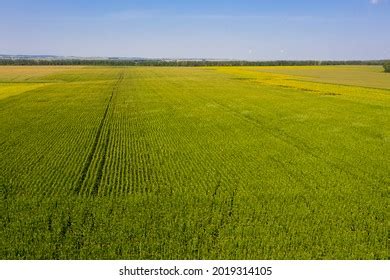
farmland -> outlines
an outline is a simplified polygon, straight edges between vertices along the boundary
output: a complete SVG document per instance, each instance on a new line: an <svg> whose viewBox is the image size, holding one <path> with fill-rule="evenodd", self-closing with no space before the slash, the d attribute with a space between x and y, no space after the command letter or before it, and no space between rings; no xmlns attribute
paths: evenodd
<svg viewBox="0 0 390 280"><path fill-rule="evenodd" d="M0 66L0 165L1 209L0 250L2 259L388 259L390 162L390 76L379 66L239 67L96 67Z"/></svg>

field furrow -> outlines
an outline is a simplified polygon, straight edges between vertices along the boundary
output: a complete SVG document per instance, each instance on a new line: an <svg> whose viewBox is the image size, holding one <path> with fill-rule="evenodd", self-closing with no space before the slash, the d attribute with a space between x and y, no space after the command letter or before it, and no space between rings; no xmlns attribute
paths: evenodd
<svg viewBox="0 0 390 280"><path fill-rule="evenodd" d="M102 172L105 162L107 148L108 142L110 135L110 131L106 132L103 140L102 135L103 130L107 125L110 121L108 117L114 105L115 100L118 89L123 79L123 74L120 74L118 81L114 85L109 99L105 108L105 110L98 127L91 150L87 158L83 168L81 174L80 178L75 188L75 193L79 195L85 185L85 181L87 177L87 174L91 173L90 169L93 163L94 158L101 156L97 152L99 143L102 142L103 150L101 157L101 162L97 172L95 183L93 183L92 193L97 194L102 174Z"/></svg>
<svg viewBox="0 0 390 280"><path fill-rule="evenodd" d="M1 218L0 239L1 257L10 259L254 259L388 259L388 220L390 157L390 112L387 82L380 83L383 76L369 68L358 68L360 78L364 71L370 71L370 88L362 86L362 81L353 81L349 75L342 84L342 77L329 81L335 74L309 79L304 75L305 69L265 69L257 67L95 67L23 68L0 69L0 81L4 83L0 101L0 156ZM317 69L308 68L309 74Z"/></svg>

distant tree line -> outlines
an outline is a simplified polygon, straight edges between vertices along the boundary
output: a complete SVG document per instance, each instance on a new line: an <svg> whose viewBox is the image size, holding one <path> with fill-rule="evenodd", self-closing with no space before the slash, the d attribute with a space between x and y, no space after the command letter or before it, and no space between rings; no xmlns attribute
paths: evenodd
<svg viewBox="0 0 390 280"><path fill-rule="evenodd" d="M390 73L390 62L386 62L388 63L385 63L383 67L384 67L385 71L385 72Z"/></svg>
<svg viewBox="0 0 390 280"><path fill-rule="evenodd" d="M106 59L98 60L76 59L17 59L0 59L0 65L79 65L112 66L179 66L183 67L198 66L299 66L322 65L384 65L386 71L389 71L389 62L386 60L357 60L335 61L319 61L311 60L291 61L287 60L269 61L242 61L238 60L236 61L198 60L151 60L147 59L143 60L118 60Z"/></svg>

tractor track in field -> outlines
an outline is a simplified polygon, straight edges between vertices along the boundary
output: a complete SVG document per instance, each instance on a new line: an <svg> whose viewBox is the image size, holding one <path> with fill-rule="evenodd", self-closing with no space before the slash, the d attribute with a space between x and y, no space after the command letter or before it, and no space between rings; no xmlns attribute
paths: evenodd
<svg viewBox="0 0 390 280"><path fill-rule="evenodd" d="M98 145L102 136L103 129L105 125L108 121L108 115L110 110L114 105L114 100L117 94L118 89L120 84L123 80L124 75L122 72L119 77L112 90L110 98L106 106L103 116L101 120L96 134L95 139L90 152L85 162L82 170L81 175L74 191L79 196L85 183L88 172L91 167L93 158L94 158L98 148ZM93 186L92 195L97 195L100 184L106 157L106 156L110 134L110 130L109 129L104 142L104 146L103 157L100 163L98 170L97 177Z"/></svg>
<svg viewBox="0 0 390 280"><path fill-rule="evenodd" d="M108 130L104 145L104 150L102 155L102 159L98 169L96 181L95 182L92 189L92 195L95 196L98 194L99 188L101 181L103 173L103 169L106 161L106 157L109 143L110 135L110 130Z"/></svg>

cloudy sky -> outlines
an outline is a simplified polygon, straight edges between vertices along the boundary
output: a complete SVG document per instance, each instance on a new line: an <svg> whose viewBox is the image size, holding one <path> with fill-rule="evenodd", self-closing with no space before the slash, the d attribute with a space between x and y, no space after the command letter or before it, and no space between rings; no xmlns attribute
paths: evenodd
<svg viewBox="0 0 390 280"><path fill-rule="evenodd" d="M198 58L218 58L262 60L283 59L377 59L390 58L390 0L204 0L128 0L94 0L56 0L0 0L0 54L44 54L86 56L104 56Z"/></svg>

